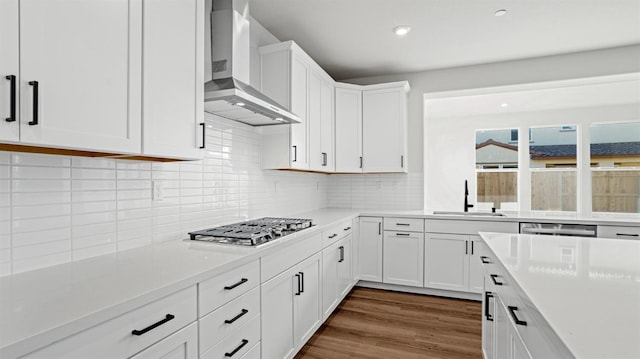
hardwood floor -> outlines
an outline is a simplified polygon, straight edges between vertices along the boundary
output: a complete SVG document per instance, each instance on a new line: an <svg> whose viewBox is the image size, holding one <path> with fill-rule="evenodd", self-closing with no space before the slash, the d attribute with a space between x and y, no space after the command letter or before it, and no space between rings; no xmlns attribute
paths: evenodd
<svg viewBox="0 0 640 359"><path fill-rule="evenodd" d="M481 345L481 302L386 291L356 287L301 350L295 359L388 358L408 359L419 358L482 358Z"/></svg>

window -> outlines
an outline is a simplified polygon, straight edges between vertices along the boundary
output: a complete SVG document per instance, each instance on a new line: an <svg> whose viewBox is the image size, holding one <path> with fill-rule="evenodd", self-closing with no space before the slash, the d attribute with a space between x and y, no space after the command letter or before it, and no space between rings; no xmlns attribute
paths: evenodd
<svg viewBox="0 0 640 359"><path fill-rule="evenodd" d="M519 133L518 129L511 129L510 132L510 143L517 143L518 141L518 133ZM529 142L533 142L533 134L530 128L529 130Z"/></svg>
<svg viewBox="0 0 640 359"><path fill-rule="evenodd" d="M590 129L590 141L591 163L595 164L591 169L592 212L640 213L640 122L633 123L601 124L593 124Z"/></svg>
<svg viewBox="0 0 640 359"><path fill-rule="evenodd" d="M516 139L518 130L509 129L483 130L476 131L476 158L477 210L488 210L492 208L507 210L517 210L517 180L518 158L518 145L510 143L513 136L513 131L516 131Z"/></svg>
<svg viewBox="0 0 640 359"><path fill-rule="evenodd" d="M529 131L536 136L536 145L529 145L529 163L531 179L531 210L554 211L576 211L577 201L576 193L577 185L576 171L577 161L577 148L576 144L577 138L575 131L563 131L563 128L574 127L576 126L555 126L553 127L546 127L530 128Z"/></svg>

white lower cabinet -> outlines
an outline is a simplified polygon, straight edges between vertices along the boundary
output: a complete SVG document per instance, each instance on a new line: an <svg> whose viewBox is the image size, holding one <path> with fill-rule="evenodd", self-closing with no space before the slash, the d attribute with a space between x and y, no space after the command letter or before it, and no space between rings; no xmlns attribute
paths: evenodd
<svg viewBox="0 0 640 359"><path fill-rule="evenodd" d="M260 342L261 333L260 332L260 316L256 315L249 321L229 335L223 340L212 348L200 356L201 359L213 359L240 358L246 354L256 345Z"/></svg>
<svg viewBox="0 0 640 359"><path fill-rule="evenodd" d="M322 303L323 319L326 319L338 305L351 288L352 280L351 266L352 260L351 247L352 249L352 235L347 236L327 247L323 250L322 297Z"/></svg>
<svg viewBox="0 0 640 359"><path fill-rule="evenodd" d="M498 359L528 359L532 358L524 342L518 333L514 323L510 320L508 311L499 295L495 296L495 340L494 344L493 358Z"/></svg>
<svg viewBox="0 0 640 359"><path fill-rule="evenodd" d="M359 229L360 233L358 244L359 258L359 278L362 280L377 282L382 282L383 266L382 256L383 252L382 225L382 217L360 217Z"/></svg>
<svg viewBox="0 0 640 359"><path fill-rule="evenodd" d="M320 289L321 262L322 254L317 253L261 285L262 339L262 358L291 358L297 351L312 335L320 325L322 316Z"/></svg>
<svg viewBox="0 0 640 359"><path fill-rule="evenodd" d="M171 335L132 357L129 359L194 359L198 358L197 339L198 328L196 323L193 323L188 326Z"/></svg>
<svg viewBox="0 0 640 359"><path fill-rule="evenodd" d="M425 271L424 276L425 280L424 287L440 289L460 291L468 291L469 285L469 235L464 235L452 234L426 233L425 246Z"/></svg>
<svg viewBox="0 0 640 359"><path fill-rule="evenodd" d="M420 287L423 287L424 241L424 233L392 231L385 231L383 241L383 283Z"/></svg>

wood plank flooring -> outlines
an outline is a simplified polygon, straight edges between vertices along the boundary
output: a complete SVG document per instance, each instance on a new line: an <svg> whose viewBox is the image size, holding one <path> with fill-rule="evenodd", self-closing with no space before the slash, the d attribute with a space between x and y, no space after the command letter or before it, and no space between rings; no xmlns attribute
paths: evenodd
<svg viewBox="0 0 640 359"><path fill-rule="evenodd" d="M482 358L481 345L481 302L386 291L356 287L294 358L300 359L384 358L389 359L438 358Z"/></svg>

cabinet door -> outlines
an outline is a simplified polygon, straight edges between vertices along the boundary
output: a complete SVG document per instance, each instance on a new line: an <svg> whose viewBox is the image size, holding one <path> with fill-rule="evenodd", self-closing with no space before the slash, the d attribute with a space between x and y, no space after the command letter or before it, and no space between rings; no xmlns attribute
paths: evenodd
<svg viewBox="0 0 640 359"><path fill-rule="evenodd" d="M405 160L406 96L404 88L397 88L370 90L364 90L362 97L363 110L362 114L363 120L363 172L406 172Z"/></svg>
<svg viewBox="0 0 640 359"><path fill-rule="evenodd" d="M360 224L359 253L359 267L360 279L375 282L382 282L382 218L376 217L360 217Z"/></svg>
<svg viewBox="0 0 640 359"><path fill-rule="evenodd" d="M469 287L469 261L468 259L469 235L425 233L425 271L424 278L425 282L424 287L450 290L467 291Z"/></svg>
<svg viewBox="0 0 640 359"><path fill-rule="evenodd" d="M494 333L495 327L495 293L486 291L483 296L483 307L482 311L483 316L482 321L482 347L484 358L489 359L494 359L494 343L495 337Z"/></svg>
<svg viewBox="0 0 640 359"><path fill-rule="evenodd" d="M262 285L261 290L261 319L262 357L267 358L288 358L293 354L294 348L294 295L297 291L298 286L297 277L294 277L295 267L282 273Z"/></svg>
<svg viewBox="0 0 640 359"><path fill-rule="evenodd" d="M294 343L297 347L301 347L309 339L320 325L322 321L322 316L320 290L321 254L317 253L297 266L297 272L302 275L300 279L301 285L300 294L294 298Z"/></svg>
<svg viewBox="0 0 640 359"><path fill-rule="evenodd" d="M494 307L495 308L494 321L495 330L494 331L494 354L493 358L498 359L505 358L509 358L510 341L509 332L510 323L506 309L501 299L497 294L494 298L495 302Z"/></svg>
<svg viewBox="0 0 640 359"><path fill-rule="evenodd" d="M132 359L194 359L198 358L197 345L197 324L195 322L171 335L141 352L130 358Z"/></svg>
<svg viewBox="0 0 640 359"><path fill-rule="evenodd" d="M385 231L383 242L383 283L395 284L419 287L423 287L424 261L424 233L405 232Z"/></svg>
<svg viewBox="0 0 640 359"><path fill-rule="evenodd" d="M352 285L355 285L360 278L359 259L359 251L360 229L360 218L355 218L352 222L353 231L352 232L351 254L352 278Z"/></svg>
<svg viewBox="0 0 640 359"><path fill-rule="evenodd" d="M200 148L203 144L202 128L199 124L203 122L203 92L204 0L144 0L143 53L143 123L144 133L143 154L172 158L195 159L202 158L203 152ZM172 26L166 26L169 19Z"/></svg>
<svg viewBox="0 0 640 359"><path fill-rule="evenodd" d="M526 347L523 340L519 335L515 327L510 323L509 328L509 354L508 358L513 359L531 359L532 357Z"/></svg>
<svg viewBox="0 0 640 359"><path fill-rule="evenodd" d="M340 300L346 296L352 287L353 278L352 271L352 256L351 252L353 247L352 242L352 235L350 234L341 240L341 244L338 248L339 255L338 264L338 299Z"/></svg>
<svg viewBox="0 0 640 359"><path fill-rule="evenodd" d="M105 0L85 1L63 0L20 0L20 54L21 142L29 144L139 154L141 150L141 128L142 0ZM37 81L38 95L36 99L34 81Z"/></svg>
<svg viewBox="0 0 640 359"><path fill-rule="evenodd" d="M308 98L308 105L309 109L308 113L309 139L308 147L309 151L309 168L312 170L320 171L324 170L324 159L322 153L322 121L321 116L322 98L321 94L322 80L319 74L314 71L310 71L309 75Z"/></svg>
<svg viewBox="0 0 640 359"><path fill-rule="evenodd" d="M334 98L334 88L332 83L326 80L323 80L321 86L321 97L320 118L321 124L320 128L321 132L321 152L324 160L322 170L331 172L335 171L334 156L335 158L334 147Z"/></svg>
<svg viewBox="0 0 640 359"><path fill-rule="evenodd" d="M1 49L0 58L0 141L6 141L17 142L19 139L19 119L18 98L19 94L18 85L20 83L19 72L19 48L18 21L19 17L18 8L18 0L2 0L0 3L0 48Z"/></svg>
<svg viewBox="0 0 640 359"><path fill-rule="evenodd" d="M483 271L482 264L480 260L480 255L482 251L482 247L483 243L479 236L471 235L469 244L471 246L469 254L469 291L475 293L483 293Z"/></svg>
<svg viewBox="0 0 640 359"><path fill-rule="evenodd" d="M296 124L291 124L291 167L295 169L308 169L309 167L307 147L308 139L308 66L303 60L292 53L291 64L291 85L290 89L291 105L290 111L300 117L300 123Z"/></svg>
<svg viewBox="0 0 640 359"><path fill-rule="evenodd" d="M335 172L362 172L362 91L360 90L335 87Z"/></svg>
<svg viewBox="0 0 640 359"><path fill-rule="evenodd" d="M338 297L338 262L340 258L340 250L338 249L342 241L338 241L323 250L323 259L322 264L323 268L322 283L323 290L322 291L322 300L323 318L327 318L337 305Z"/></svg>

